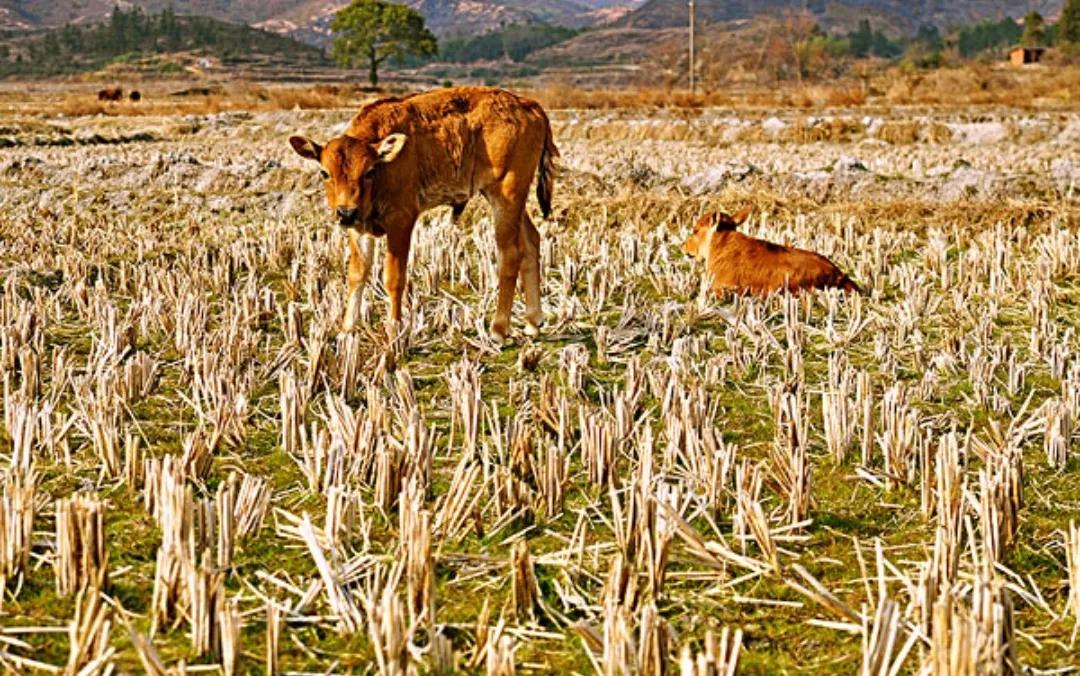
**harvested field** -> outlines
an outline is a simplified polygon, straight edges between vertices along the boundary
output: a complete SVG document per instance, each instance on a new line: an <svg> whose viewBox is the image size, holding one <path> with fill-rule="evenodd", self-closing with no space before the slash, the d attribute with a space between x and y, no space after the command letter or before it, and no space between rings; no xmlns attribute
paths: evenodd
<svg viewBox="0 0 1080 676"><path fill-rule="evenodd" d="M686 111L551 111L562 160L552 221L542 221L545 332L498 349L487 336L497 278L488 206L474 199L456 227L445 209L429 213L415 233L405 327L388 338L381 282L364 290L359 331L336 335L345 299L342 231L329 223L319 177L285 142L295 132L323 139L343 129L349 109L62 118L13 113L0 121L0 591L0 663L6 671L122 672L439 673L825 673L1004 673L1075 666L1080 608L1080 460L1075 456L1080 414L1080 114L992 108L738 112L709 108ZM826 254L866 291L718 300L680 244L705 209L755 207L748 233Z"/></svg>

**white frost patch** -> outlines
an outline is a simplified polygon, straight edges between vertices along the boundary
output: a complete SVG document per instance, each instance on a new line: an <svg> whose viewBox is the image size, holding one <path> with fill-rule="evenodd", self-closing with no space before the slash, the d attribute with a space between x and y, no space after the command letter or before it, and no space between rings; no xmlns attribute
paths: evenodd
<svg viewBox="0 0 1080 676"><path fill-rule="evenodd" d="M841 155L836 161L833 167L833 172L844 172L867 171L868 168L862 161L855 157L846 155Z"/></svg>
<svg viewBox="0 0 1080 676"><path fill-rule="evenodd" d="M953 133L954 138L957 142L977 145L997 143L1009 139L1009 128L1001 122L983 122L981 123L952 123L947 125Z"/></svg>
<svg viewBox="0 0 1080 676"><path fill-rule="evenodd" d="M1080 119L1072 119L1060 133L1057 140L1061 143L1067 143L1076 141L1080 141Z"/></svg>
<svg viewBox="0 0 1080 676"><path fill-rule="evenodd" d="M1067 158L1059 158L1052 161L1051 166L1051 174L1057 187L1061 190L1075 190L1080 184L1080 163L1075 160Z"/></svg>
<svg viewBox="0 0 1080 676"><path fill-rule="evenodd" d="M761 126L764 132L774 137L778 136L782 132L789 126L783 121L776 117L770 117L762 122Z"/></svg>
<svg viewBox="0 0 1080 676"><path fill-rule="evenodd" d="M955 168L949 175L940 188L940 197L947 201L954 201L991 193L995 185L996 174L965 165Z"/></svg>
<svg viewBox="0 0 1080 676"><path fill-rule="evenodd" d="M727 183L733 181L740 181L757 171L752 165L743 164L721 163L723 164L714 165L701 172L690 175L683 179L682 185L696 195L712 192L721 188Z"/></svg>

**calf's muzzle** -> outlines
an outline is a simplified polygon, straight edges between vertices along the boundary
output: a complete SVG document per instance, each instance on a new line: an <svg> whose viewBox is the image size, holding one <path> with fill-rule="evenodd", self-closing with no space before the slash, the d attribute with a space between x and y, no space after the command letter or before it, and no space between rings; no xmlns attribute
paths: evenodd
<svg viewBox="0 0 1080 676"><path fill-rule="evenodd" d="M354 207L337 207L336 212L338 219L340 225L346 227L354 225L357 223L359 215L359 209Z"/></svg>

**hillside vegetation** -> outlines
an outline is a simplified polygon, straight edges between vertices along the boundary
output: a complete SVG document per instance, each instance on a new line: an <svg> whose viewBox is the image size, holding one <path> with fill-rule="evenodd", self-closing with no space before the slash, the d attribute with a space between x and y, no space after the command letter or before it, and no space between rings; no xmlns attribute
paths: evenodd
<svg viewBox="0 0 1080 676"><path fill-rule="evenodd" d="M44 76L96 70L116 61L130 61L135 55L194 51L219 58L226 62L252 58L255 54L271 55L295 65L326 63L321 50L269 32L199 16L178 16L169 8L156 15L146 14L137 7L128 11L115 9L107 23L82 27L71 25L39 33L13 36L0 43L0 76ZM174 64L164 64L163 70L180 69Z"/></svg>
<svg viewBox="0 0 1080 676"><path fill-rule="evenodd" d="M566 40L580 33L570 28L542 24L532 25L512 25L502 30L489 32L479 36L448 39L440 48L440 60L465 63L481 60L509 59L515 61L522 61L531 53Z"/></svg>
<svg viewBox="0 0 1080 676"><path fill-rule="evenodd" d="M793 2L789 0L696 0L696 12L699 20L710 22L750 19L759 16L775 16L785 11L805 9L827 26L846 30L862 19L870 18L878 25L887 29L895 36L914 33L920 25L928 23L944 27L958 26L989 18L997 18L1008 15L1020 16L1031 11L1037 11L1049 17L1062 8L1062 0L970 0L930 3L914 3L901 0L852 0ZM685 25L687 18L687 3L682 0L650 0L622 20L623 25L658 28Z"/></svg>

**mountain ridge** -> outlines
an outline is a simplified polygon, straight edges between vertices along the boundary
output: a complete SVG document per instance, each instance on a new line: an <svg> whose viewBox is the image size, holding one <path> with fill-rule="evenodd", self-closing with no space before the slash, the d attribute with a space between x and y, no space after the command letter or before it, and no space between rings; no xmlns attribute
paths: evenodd
<svg viewBox="0 0 1080 676"><path fill-rule="evenodd" d="M1063 6L1065 0L695 0L695 15L697 20L712 23L748 19L764 14L805 9L814 15L826 27L848 27L854 17L874 18L894 34L911 34L922 24L933 24L943 29L972 23L981 19L1020 18L1030 11L1037 11L1046 16L1056 15ZM616 22L616 26L640 28L669 28L687 24L688 8L685 0L647 0L643 5Z"/></svg>
<svg viewBox="0 0 1080 676"><path fill-rule="evenodd" d="M330 41L329 25L335 12L346 5L348 0L84 0L62 4L53 0L0 0L0 29L30 29L105 20L115 4L126 9L137 5L148 12L158 12L171 6L178 14L202 15L221 20L247 24L325 47ZM1051 17L1059 12L1065 0L696 0L696 20L706 24L740 20L791 9L808 9L826 29L848 29L861 18L870 18L878 28L895 35L914 32L924 22L946 28L989 18L1018 17L1033 9ZM575 27L598 25L638 29L667 29L686 25L688 15L687 0L404 0L425 15L429 28L440 38L480 34L515 24L543 22Z"/></svg>
<svg viewBox="0 0 1080 676"><path fill-rule="evenodd" d="M125 9L137 6L152 14L171 7L179 15L199 15L230 22L246 24L323 46L329 42L329 25L335 12L348 4L348 0L84 0L78 3L59 3L52 0L0 0L0 30L24 30L94 22L107 19L115 4ZM606 22L607 18L619 18L644 0L403 0L424 15L429 28L440 37L483 33L510 25L543 22L576 27Z"/></svg>

